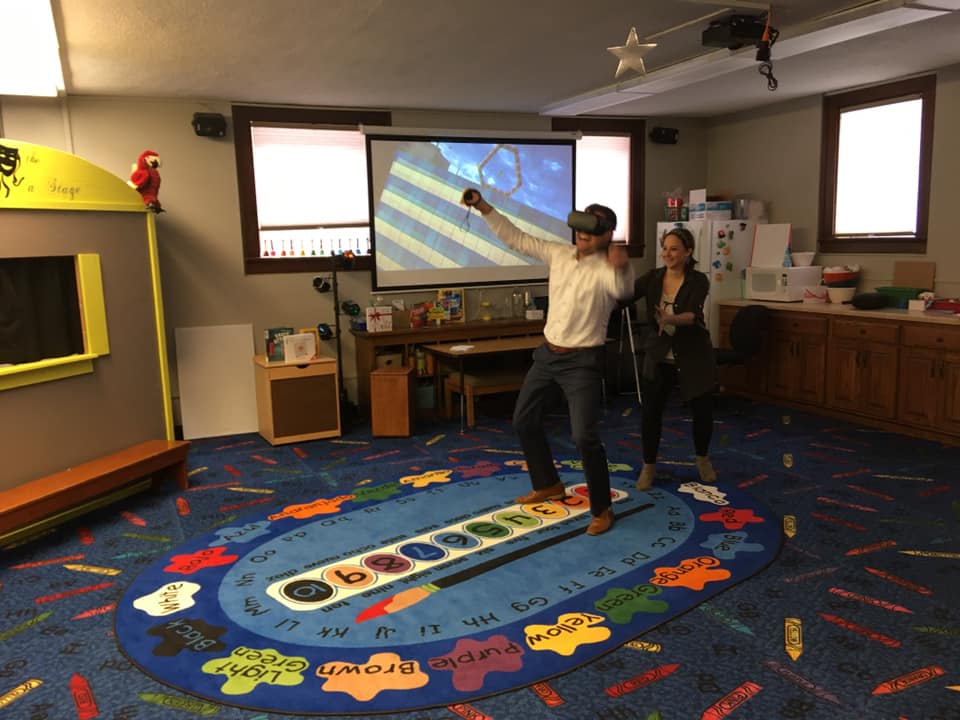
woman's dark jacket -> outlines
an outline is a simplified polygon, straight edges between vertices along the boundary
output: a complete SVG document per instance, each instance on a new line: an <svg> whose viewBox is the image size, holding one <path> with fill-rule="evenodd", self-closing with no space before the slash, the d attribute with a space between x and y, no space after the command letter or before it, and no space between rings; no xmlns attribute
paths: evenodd
<svg viewBox="0 0 960 720"><path fill-rule="evenodd" d="M678 371L680 391L683 398L688 400L714 390L718 382L718 373L713 345L704 320L704 306L710 286L708 277L702 272L691 269L686 272L684 280L675 297L674 314L692 312L695 316L695 324L678 326L674 335L658 334L656 307L661 300L666 269L662 267L651 270L636 280L634 300L645 299L647 321L650 325L644 344L643 374L646 379L656 378L656 365L664 360L668 350L672 349Z"/></svg>

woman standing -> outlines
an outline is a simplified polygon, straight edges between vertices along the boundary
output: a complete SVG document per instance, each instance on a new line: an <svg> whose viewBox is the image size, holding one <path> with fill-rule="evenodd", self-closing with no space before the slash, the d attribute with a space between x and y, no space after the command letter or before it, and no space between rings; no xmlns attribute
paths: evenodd
<svg viewBox="0 0 960 720"><path fill-rule="evenodd" d="M695 241L691 231L678 227L668 232L661 241L663 266L650 271L635 281L635 301L645 297L648 322L656 322L657 332L648 334L644 350L642 392L642 438L644 466L638 476L637 487L642 490L650 488L656 476L656 461L662 430L662 420L669 393L674 385L679 384L681 395L690 407L693 418L693 436L697 467L702 482L716 482L716 475L708 456L713 424L713 393L719 380L713 345L704 320L703 308L709 291L709 277L694 268L696 261L693 256Z"/></svg>

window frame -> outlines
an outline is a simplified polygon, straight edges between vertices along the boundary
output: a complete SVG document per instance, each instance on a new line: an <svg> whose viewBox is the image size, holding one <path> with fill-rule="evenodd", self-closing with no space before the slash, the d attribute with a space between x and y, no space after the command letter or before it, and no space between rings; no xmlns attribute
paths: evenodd
<svg viewBox="0 0 960 720"><path fill-rule="evenodd" d="M589 135L605 135L628 136L630 140L630 171L628 195L630 204L629 231L630 241L627 246L628 256L632 258L641 258L644 254L644 160L646 129L646 122L642 119L575 117L554 117L552 121L552 131L577 131Z"/></svg>
<svg viewBox="0 0 960 720"><path fill-rule="evenodd" d="M233 105L232 109L244 269L245 274L328 272L333 270L334 258L321 256L289 258L279 260L262 258L260 254L259 227L253 157L251 126L260 123L265 124L313 126L336 129L359 129L360 125L387 126L392 125L392 114L388 111L323 109L242 105ZM372 265L370 256L358 256L351 265L352 270L370 270Z"/></svg>
<svg viewBox="0 0 960 720"><path fill-rule="evenodd" d="M822 125L819 214L819 251L838 253L925 253L927 244L931 179L936 81L936 74L931 74L826 96L822 108ZM922 102L920 152L917 194L917 213L916 234L871 234L837 235L834 231L836 204L840 120L843 112L902 101L919 98Z"/></svg>

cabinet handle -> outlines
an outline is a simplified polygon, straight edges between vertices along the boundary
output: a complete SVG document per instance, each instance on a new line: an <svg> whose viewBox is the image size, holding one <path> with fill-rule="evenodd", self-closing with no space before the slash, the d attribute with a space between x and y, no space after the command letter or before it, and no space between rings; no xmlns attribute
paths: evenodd
<svg viewBox="0 0 960 720"><path fill-rule="evenodd" d="M940 365L939 375L941 380L944 378L944 369L945 363L941 362Z"/></svg>
<svg viewBox="0 0 960 720"><path fill-rule="evenodd" d="M936 377L937 365L935 364L931 364L930 378L934 378Z"/></svg>

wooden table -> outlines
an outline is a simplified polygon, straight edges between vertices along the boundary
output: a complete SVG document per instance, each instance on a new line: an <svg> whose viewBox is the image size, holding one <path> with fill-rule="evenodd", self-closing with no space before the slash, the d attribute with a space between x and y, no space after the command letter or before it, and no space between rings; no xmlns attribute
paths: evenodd
<svg viewBox="0 0 960 720"><path fill-rule="evenodd" d="M460 377L460 433L464 433L465 409L464 372L464 361L468 358L473 358L486 355L531 350L543 344L544 340L543 335L528 335L523 336L478 340L467 343L444 343L421 346L424 351L440 357L454 358L458 359L458 369ZM438 401L440 389L437 380L439 372L439 362L434 362L434 382L435 402Z"/></svg>
<svg viewBox="0 0 960 720"><path fill-rule="evenodd" d="M356 345L355 359L356 363L358 404L363 409L370 409L370 399L369 374L377 368L376 357L378 351L391 350L402 354L402 364L411 365L416 347L431 344L470 344L487 339L533 335L541 338L545 320L503 319L499 320L446 323L440 326L431 325L425 327L396 329L389 332L372 333L350 330Z"/></svg>

